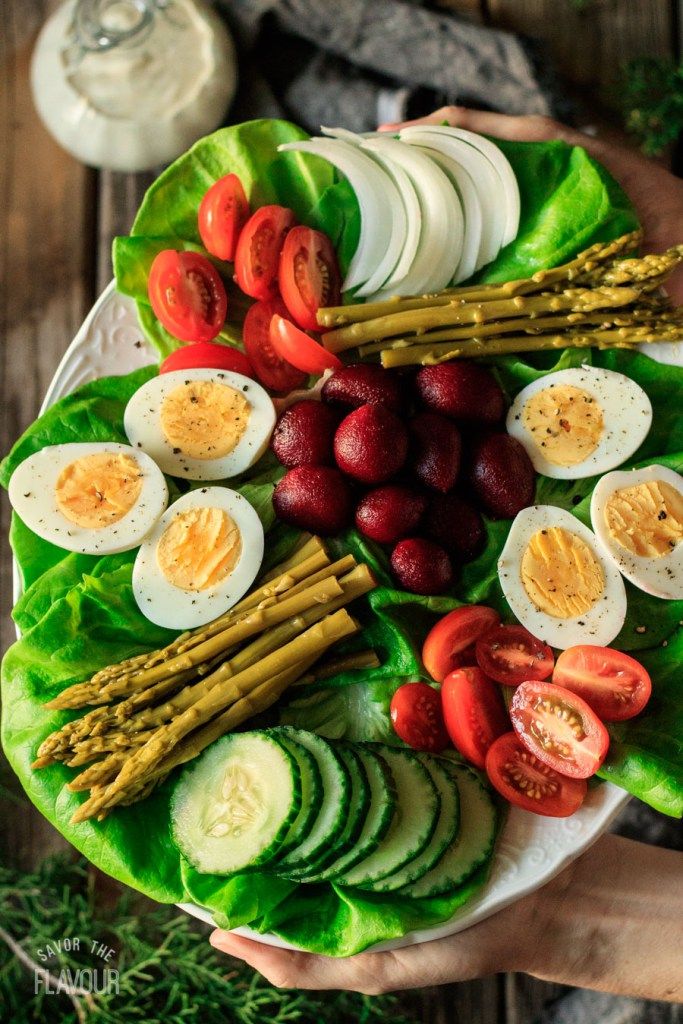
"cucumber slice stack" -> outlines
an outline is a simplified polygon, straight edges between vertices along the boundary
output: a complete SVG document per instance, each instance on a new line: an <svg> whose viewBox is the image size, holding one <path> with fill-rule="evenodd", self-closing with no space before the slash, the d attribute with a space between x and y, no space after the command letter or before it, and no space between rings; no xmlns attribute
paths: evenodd
<svg viewBox="0 0 683 1024"><path fill-rule="evenodd" d="M492 854L497 825L496 807L476 772L449 759L379 744L333 744L311 732L288 727L225 736L208 748L182 775L172 798L173 837L181 852L199 872L229 874L260 867L300 883L331 883L375 893L395 892L415 899L440 895L461 886Z"/></svg>

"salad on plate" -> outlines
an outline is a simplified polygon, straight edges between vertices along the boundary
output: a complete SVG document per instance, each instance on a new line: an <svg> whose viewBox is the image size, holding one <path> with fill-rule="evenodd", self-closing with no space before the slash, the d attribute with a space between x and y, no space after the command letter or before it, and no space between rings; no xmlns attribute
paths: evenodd
<svg viewBox="0 0 683 1024"><path fill-rule="evenodd" d="M116 288L136 302L141 331L160 361L120 376L95 379L54 402L16 443L0 468L13 509L10 538L22 591L13 612L19 637L2 662L3 746L37 809L100 868L160 901L193 903L226 928L246 926L305 949L341 957L451 920L488 885L497 840L512 817L556 818L582 814L605 779L669 815L683 816L683 693L676 680L683 653L683 368L648 357L681 336L683 317L661 288L683 251L639 255L640 231L629 201L609 175L581 149L560 142L511 144L441 125L363 136L332 128L313 139L287 121L261 120L220 130L197 143L150 186L129 235L114 240Z"/></svg>

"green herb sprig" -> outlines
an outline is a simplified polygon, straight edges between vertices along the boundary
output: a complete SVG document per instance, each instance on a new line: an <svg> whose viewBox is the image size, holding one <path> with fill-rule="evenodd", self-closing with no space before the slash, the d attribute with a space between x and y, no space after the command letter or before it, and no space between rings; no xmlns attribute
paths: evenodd
<svg viewBox="0 0 683 1024"><path fill-rule="evenodd" d="M402 1013L396 996L369 997L347 992L320 993L277 989L246 965L214 950L209 944L206 926L177 911L176 907L162 907L127 891L114 897L100 891L96 873L83 859L75 862L63 856L48 859L36 872L28 874L0 866L0 1020L21 1024L123 1024L296 1024L381 1024L389 1019L395 1024L416 1024ZM110 945L117 953L107 965L119 971L119 993L106 994L45 994L43 985L35 995L32 965L47 968L55 982L63 969L105 967L90 951L91 940ZM38 951L62 938L78 936L82 939L80 952L61 952L44 964Z"/></svg>

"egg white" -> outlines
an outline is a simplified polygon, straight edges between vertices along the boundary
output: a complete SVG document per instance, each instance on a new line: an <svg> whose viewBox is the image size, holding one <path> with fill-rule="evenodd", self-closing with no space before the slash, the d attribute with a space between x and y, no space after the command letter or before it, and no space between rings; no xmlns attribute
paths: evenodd
<svg viewBox="0 0 683 1024"><path fill-rule="evenodd" d="M658 558L636 555L620 545L611 535L604 519L605 505L614 491L654 480L660 480L669 484L683 495L683 476L661 465L653 465L641 469L611 472L601 479L594 489L591 501L591 520L595 534L605 554L622 574L641 590L659 598L673 600L683 600L683 543L679 543L671 552Z"/></svg>
<svg viewBox="0 0 683 1024"><path fill-rule="evenodd" d="M638 384L623 374L585 365L548 374L531 383L516 396L509 410L506 423L507 432L524 446L536 471L545 476L556 479L578 479L604 473L622 464L637 450L649 432L652 421L652 407L648 396ZM571 466L561 466L547 460L523 421L523 414L526 403L538 393L554 385L570 385L581 389L591 395L600 404L603 415L603 432L596 449L578 464Z"/></svg>
<svg viewBox="0 0 683 1024"><path fill-rule="evenodd" d="M134 563L132 581L135 600L145 617L156 624L172 629L182 630L203 625L226 612L247 592L259 570L264 554L264 533L260 519L251 504L238 492L225 487L213 486L192 490L175 501L158 520L140 548ZM165 530L177 513L193 508L210 507L223 509L231 518L239 530L242 544L238 560L232 572L216 586L198 591L188 591L174 585L166 579L157 561L157 547Z"/></svg>
<svg viewBox="0 0 683 1024"><path fill-rule="evenodd" d="M522 510L514 520L498 563L498 575L505 598L519 622L535 636L554 648L563 649L580 644L607 646L621 630L626 614L626 594L622 578L614 565L604 557L593 533L568 511L551 505L535 505ZM605 588L602 595L588 611L572 618L562 619L549 615L535 606L527 594L521 578L521 564L524 553L532 537L539 531L553 527L560 527L579 536L589 547L603 569Z"/></svg>
<svg viewBox="0 0 683 1024"><path fill-rule="evenodd" d="M148 455L125 444L102 442L82 443L78 442L45 447L29 457L18 466L10 480L8 490L12 507L27 526L41 538L69 551L95 555L106 555L129 550L139 545L166 507L168 500L168 489L162 472ZM68 519L58 507L55 494L57 481L64 468L80 458L98 454L127 454L135 459L144 475L140 497L127 514L116 522L98 529L80 527Z"/></svg>
<svg viewBox="0 0 683 1024"><path fill-rule="evenodd" d="M131 445L148 453L164 472L170 475L200 481L211 481L225 479L238 475L254 464L266 451L276 420L276 412L272 401L266 391L254 380L241 374L209 368L200 368L169 372L150 379L137 390L127 404L124 415L124 428ZM164 398L187 381L208 381L230 387L242 393L250 407L249 421L237 445L227 455L213 459L196 459L175 450L164 434L161 423L161 411Z"/></svg>

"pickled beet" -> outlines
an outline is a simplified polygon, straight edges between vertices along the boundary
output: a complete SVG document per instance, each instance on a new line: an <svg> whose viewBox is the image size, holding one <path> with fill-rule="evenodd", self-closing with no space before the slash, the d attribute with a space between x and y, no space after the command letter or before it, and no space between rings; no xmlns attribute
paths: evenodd
<svg viewBox="0 0 683 1024"><path fill-rule="evenodd" d="M386 485L369 491L356 508L355 521L358 530L366 536L380 543L393 543L409 534L414 532L427 505L427 498L408 487L397 485Z"/></svg>
<svg viewBox="0 0 683 1024"><path fill-rule="evenodd" d="M348 405L356 408L366 404L382 404L396 413L401 413L406 404L403 385L400 377L394 372L372 364L351 364L337 371L327 380L322 389L322 397L325 402Z"/></svg>
<svg viewBox="0 0 683 1024"><path fill-rule="evenodd" d="M273 495L273 504L277 517L282 521L298 528L322 535L338 534L350 525L353 513L353 499L349 483L337 469L331 467L303 465L289 470L276 486Z"/></svg>
<svg viewBox="0 0 683 1024"><path fill-rule="evenodd" d="M309 464L314 465L332 464L333 460L333 440L338 421L338 417L333 409L318 401L307 399L295 403L282 414L274 430L271 443L274 454L283 465L290 467Z"/></svg>
<svg viewBox="0 0 683 1024"><path fill-rule="evenodd" d="M442 593L453 584L454 577L452 563L444 548L432 541L420 538L410 538L399 541L394 548L391 557L391 569L398 583L404 589L421 595L434 595Z"/></svg>
<svg viewBox="0 0 683 1024"><path fill-rule="evenodd" d="M409 425L411 453L410 462L412 471L416 478L428 488L444 493L450 491L455 484L460 467L461 447L461 436L459 430L452 421L437 413L425 412L414 416Z"/></svg>
<svg viewBox="0 0 683 1024"><path fill-rule="evenodd" d="M407 429L397 415L381 404L365 404L348 414L338 426L334 439L334 453L337 464L342 471L364 483L373 484L387 480L401 469L406 459L408 447Z"/></svg>
<svg viewBox="0 0 683 1024"><path fill-rule="evenodd" d="M476 556L483 546L485 539L485 527L480 513L471 505L456 494L439 495L431 497L424 519L424 529L429 538L442 545L453 558L461 562L467 562Z"/></svg>
<svg viewBox="0 0 683 1024"><path fill-rule="evenodd" d="M492 433L480 439L475 445L472 453L471 478L475 494L486 511L497 518L512 518L520 511L533 503L535 491L535 473L529 457L520 442L504 433Z"/></svg>
<svg viewBox="0 0 683 1024"><path fill-rule="evenodd" d="M502 390L491 373L485 368L474 363L457 361L421 368L415 377L415 388L421 403L431 410L459 420L481 423L491 426L496 424L502 419L505 408L505 400Z"/></svg>

